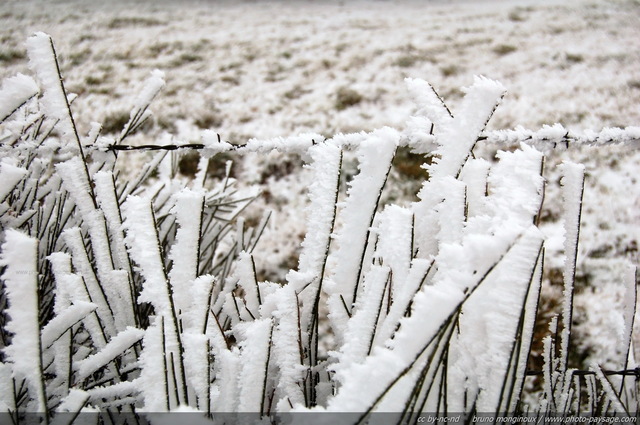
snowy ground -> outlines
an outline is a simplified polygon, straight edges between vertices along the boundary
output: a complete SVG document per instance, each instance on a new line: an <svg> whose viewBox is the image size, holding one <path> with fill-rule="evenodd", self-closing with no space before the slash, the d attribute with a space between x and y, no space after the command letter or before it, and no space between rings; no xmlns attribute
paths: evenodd
<svg viewBox="0 0 640 425"><path fill-rule="evenodd" d="M454 113L462 95L460 87L471 84L474 73L501 81L510 91L489 124L490 129L512 128L518 125L533 128L558 122L575 131L598 130L604 127L640 125L640 3L636 1L515 1L369 1L285 2L148 1L131 4L115 2L7 0L0 5L0 78L28 72L23 41L35 31L47 31L56 43L67 88L80 95L73 106L80 129L87 132L91 121L102 122L106 131L116 134L128 116L136 88L156 67L166 72L167 87L154 103L155 124L131 141L151 143L167 131L179 142L197 141L201 130L209 127L234 143L311 131L329 136L338 132L369 130L386 125L401 128L414 109L402 80L409 76L427 79L439 92ZM558 226L557 178L552 168L568 155L586 164L588 176L584 208L576 319L581 320L585 354L606 362L607 326L621 301L618 288L619 258L628 258L637 264L640 215L640 189L637 179L640 151L600 148L550 156L547 163L549 185L544 229L548 234L549 264L559 266L555 251L562 247ZM264 184L265 195L256 205L272 207L279 211L256 256L264 276L281 281L284 271L296 265L296 250L304 231L305 173L299 171L299 158L248 157L238 164L237 177L243 182ZM405 174L398 176L397 202L407 201ZM130 156L126 165L135 168L138 160Z"/></svg>

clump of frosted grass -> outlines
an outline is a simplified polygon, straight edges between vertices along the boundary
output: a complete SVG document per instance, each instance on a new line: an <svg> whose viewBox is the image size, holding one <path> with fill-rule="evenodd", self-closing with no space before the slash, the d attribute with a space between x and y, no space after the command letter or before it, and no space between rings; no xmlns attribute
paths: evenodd
<svg viewBox="0 0 640 425"><path fill-rule="evenodd" d="M35 411L46 422L60 414L96 411L109 413L201 412L203 421L222 413L247 412L258 418L272 414L320 412L328 423L336 418L330 412L350 412L347 423L374 421L376 412L390 412L397 423L415 423L422 414L532 413L539 416L586 412L591 414L630 413L637 411L637 391L630 378L614 375L594 364L591 371L573 371L569 361L574 285L585 169L575 163L562 164L565 238L564 303L544 344L543 388L529 406L524 397L544 267L544 238L537 225L544 198L544 155L534 146L581 140L555 125L534 133L522 129L486 134L482 131L506 92L502 84L477 76L455 117L428 83L418 79L406 81L419 110L403 131L389 128L330 138L310 134L269 140L254 139L234 147L209 130L202 133L202 142L189 147L205 150L199 171L191 182L176 176L174 154L156 153L137 175L125 180L114 171L118 155L131 148L123 143L150 115L149 104L164 85L163 73L154 71L137 95L129 120L116 140L102 138L97 124L85 138L77 133L71 95L66 92L51 38L41 32L28 40L28 53L37 81L21 75L6 80L0 90L3 137L0 171L0 216L3 313L0 317L0 408L18 423ZM241 213L258 192L239 188L228 168L222 181L207 181L208 157L224 152L267 152L275 149L300 155L313 177L308 190L307 227L297 267L280 283L260 280L255 269L256 245L269 216L253 227L246 226ZM415 202L405 207L380 204L397 147L435 155ZM635 309L635 267L625 274L629 302L617 329L621 371L635 368L631 339ZM494 162L472 157L477 142L522 143L516 150L499 152ZM347 151L355 154L358 172L341 194L342 158ZM636 128L603 134L636 144ZM596 135L584 139L596 144Z"/></svg>
<svg viewBox="0 0 640 425"><path fill-rule="evenodd" d="M59 72L55 50L49 36L38 33L27 42L30 63L38 82L23 75L7 79L0 92L7 103L4 111L0 195L2 203L0 209L3 314L0 332L2 344L2 409L19 421L26 412L39 412L49 419L57 412L74 412L95 407L105 411L125 412L144 407L141 390L145 375L145 347L151 347L152 328L157 322L164 326L162 336L168 377L178 379L184 391L177 402L188 405L183 357L193 351L207 353L206 346L183 342L183 332L204 333L209 308L202 306L214 298L214 284L225 281L239 252L250 252L266 222L254 228L243 226L239 215L257 194L253 189L239 189L227 170L224 180L208 182L203 172L195 182L177 179L174 155L161 152L151 156L147 166L123 180L114 169L118 157L103 146L118 145L150 115L149 104L164 84L162 73L156 72L144 83L134 103L130 119L118 140L101 139L98 125L93 125L90 134L80 140L76 129L73 109Z"/></svg>

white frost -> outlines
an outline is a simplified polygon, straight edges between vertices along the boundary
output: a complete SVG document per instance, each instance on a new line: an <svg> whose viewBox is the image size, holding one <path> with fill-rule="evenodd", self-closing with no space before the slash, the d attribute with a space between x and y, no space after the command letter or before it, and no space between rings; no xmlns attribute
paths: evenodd
<svg viewBox="0 0 640 425"><path fill-rule="evenodd" d="M433 87L427 82L421 79L406 78L405 81L407 88L418 108L417 114L428 118L434 125L443 127L449 124L453 119L453 117Z"/></svg>
<svg viewBox="0 0 640 425"><path fill-rule="evenodd" d="M3 158L0 164L0 202L4 201L7 196L24 177L27 173L26 169L17 166L14 161L7 158Z"/></svg>
<svg viewBox="0 0 640 425"><path fill-rule="evenodd" d="M335 238L339 247L330 257L330 261L335 261L336 265L324 288L329 296L328 304L330 311L329 315L336 337L340 340L345 329L348 316L345 306L350 311L354 303L361 274L363 256L380 195L386 179L397 146L399 134L392 129L381 129L370 134L368 138L361 142L357 150L359 174L351 181L344 207L339 215L344 221L343 227L337 231Z"/></svg>
<svg viewBox="0 0 640 425"><path fill-rule="evenodd" d="M560 165L563 176L561 182L562 187L564 226L565 231L564 246L564 256L565 256L563 273L564 283L564 293L562 317L564 327L561 337L561 359L563 363L561 370L565 369L568 355L573 303L573 290L577 257L584 184L585 168L581 165L565 161Z"/></svg>
<svg viewBox="0 0 640 425"><path fill-rule="evenodd" d="M169 274L176 310L186 312L192 301L190 289L192 282L196 277L198 272L201 229L204 204L204 198L203 194L188 189L184 189L174 195L175 203L171 211L175 216L178 227L175 241L169 253L169 258L172 262L172 267Z"/></svg>
<svg viewBox="0 0 640 425"><path fill-rule="evenodd" d="M41 337L42 345L45 349L49 347L71 327L83 319L97 308L96 304L78 301L76 303L58 314L42 329Z"/></svg>
<svg viewBox="0 0 640 425"><path fill-rule="evenodd" d="M18 73L16 76L8 78L4 80L0 89L0 99L2 99L2 103L0 103L0 122L4 121L11 114L28 100L39 93L39 88L35 81L30 77Z"/></svg>
<svg viewBox="0 0 640 425"><path fill-rule="evenodd" d="M43 90L41 102L44 112L47 117L59 120L59 125L65 135L71 134L73 130L71 124L67 101L61 77L58 72L58 67L52 39L48 34L39 32L28 38L26 43L29 60L29 68L35 72Z"/></svg>
<svg viewBox="0 0 640 425"><path fill-rule="evenodd" d="M5 312L9 318L5 329L13 334L12 343L3 350L8 360L12 363L14 373L26 378L29 386L37 398L37 408L41 413L46 411L45 389L43 385L41 355L42 351L40 338L38 292L38 267L37 263L38 241L16 230L10 229L5 232L5 238L0 255L0 266L7 266L2 276L5 287L9 305Z"/></svg>
<svg viewBox="0 0 640 425"><path fill-rule="evenodd" d="M268 364L271 341L272 319L261 319L255 321L236 325L234 329L240 342L241 354L240 360L241 368L237 377L239 390L237 412L261 412L266 395L264 391L265 377Z"/></svg>
<svg viewBox="0 0 640 425"><path fill-rule="evenodd" d="M155 412L165 412L169 410L169 402L168 377L166 373L166 365L167 361L162 333L163 329L161 317L156 317L146 331L143 340L143 349L139 359L141 370L139 381L139 387L143 395L144 405L140 411Z"/></svg>
<svg viewBox="0 0 640 425"><path fill-rule="evenodd" d="M143 338L145 331L137 328L129 327L110 340L109 343L98 352L78 362L76 362L74 366L77 371L78 379L82 380L94 372L103 367L113 360L118 356L123 354L126 350Z"/></svg>
<svg viewBox="0 0 640 425"><path fill-rule="evenodd" d="M64 412L75 413L80 411L89 399L89 395L86 391L78 389L72 388L67 395L56 409L57 412Z"/></svg>
<svg viewBox="0 0 640 425"><path fill-rule="evenodd" d="M348 322L344 337L344 342L339 352L334 354L338 361L334 368L337 381L344 382L350 377L342 373L355 364L362 363L369 354L373 344L374 336L381 313L382 303L390 273L389 267L373 265L364 281L362 294L356 302L353 315Z"/></svg>
<svg viewBox="0 0 640 425"><path fill-rule="evenodd" d="M151 202L146 199L136 196L129 196L122 207L124 218L123 227L126 232L125 242L132 258L140 267L140 271L145 280L138 302L146 302L153 303L156 313L170 315L171 309L171 303L169 298L168 285L162 260Z"/></svg>
<svg viewBox="0 0 640 425"><path fill-rule="evenodd" d="M428 168L432 179L448 175L457 176L476 141L478 136L485 126L500 101L506 90L499 82L476 76L472 86L464 89L466 93L462 104L455 118L441 128L436 129L437 142L440 146L435 153L439 156Z"/></svg>
<svg viewBox="0 0 640 425"><path fill-rule="evenodd" d="M132 114L145 109L149 105L165 84L164 76L164 72L156 69L151 72L151 74L144 83L141 91L138 95L133 108Z"/></svg>
<svg viewBox="0 0 640 425"><path fill-rule="evenodd" d="M227 142L221 141L219 138L219 134L212 130L204 130L201 135L201 140L205 147L202 153L205 158L209 158L213 156L218 153L225 152L233 149L233 146Z"/></svg>

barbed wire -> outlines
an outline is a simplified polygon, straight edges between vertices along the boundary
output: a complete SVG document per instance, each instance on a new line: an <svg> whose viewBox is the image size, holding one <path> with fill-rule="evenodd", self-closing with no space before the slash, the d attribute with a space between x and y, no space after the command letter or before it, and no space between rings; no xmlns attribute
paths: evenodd
<svg viewBox="0 0 640 425"><path fill-rule="evenodd" d="M535 131L519 128L511 130L499 130L484 132L475 141L502 146L516 146L522 143L528 144L541 149L568 149L572 147L624 145L632 149L640 149L640 127L614 128L606 128L599 132L591 132L580 135L572 133L561 126L544 126L539 130ZM207 149L210 145L202 143L172 144L154 145L155 144L134 145L118 144L114 143L102 148L108 151L116 152L127 151L174 151L182 149L197 150ZM221 135L216 133L219 143L224 143L228 146L225 151L241 150L248 147L250 143L240 143L222 142ZM253 140L253 146L260 142ZM312 140L312 144L316 144L316 140Z"/></svg>
<svg viewBox="0 0 640 425"><path fill-rule="evenodd" d="M146 144L144 145L139 145L135 146L131 145L109 145L107 148L108 151L161 151L159 150L172 151L182 149L201 150L205 148L205 144L190 144L178 145L174 144L156 145L152 145Z"/></svg>
<svg viewBox="0 0 640 425"><path fill-rule="evenodd" d="M633 369L627 369L615 371L611 370L602 370L603 374L609 376L615 375L626 376L635 376L636 378L640 378L640 367L637 367ZM586 370L571 370L572 374L578 376L596 375L596 371ZM527 370L525 373L526 376L539 376L544 374L544 371L538 370Z"/></svg>

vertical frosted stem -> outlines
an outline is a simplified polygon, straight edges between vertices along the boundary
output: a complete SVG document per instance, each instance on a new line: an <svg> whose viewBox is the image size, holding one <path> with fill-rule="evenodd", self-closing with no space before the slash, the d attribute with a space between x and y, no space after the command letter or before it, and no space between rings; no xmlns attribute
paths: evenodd
<svg viewBox="0 0 640 425"><path fill-rule="evenodd" d="M9 304L6 312L10 319L5 328L13 334L11 343L4 351L12 364L14 372L25 377L36 398L37 412L44 414L45 421L48 422L46 389L44 380L42 358L42 347L39 322L38 269L38 241L18 231L12 229L5 231L5 239L0 256L0 266L7 266L2 277L4 282Z"/></svg>
<svg viewBox="0 0 640 425"><path fill-rule="evenodd" d="M125 242L128 246L131 257L140 265L141 272L145 280L138 302L149 302L153 304L156 314L169 320L169 325L164 329L168 338L167 345L169 349L176 351L176 374L180 381L178 384L179 402L187 402L187 394L185 374L183 360L183 348L178 320L178 316L174 302L173 290L167 276L162 259L163 255L159 241L153 209L150 201L136 196L129 196L123 207L125 217L124 226L127 233Z"/></svg>
<svg viewBox="0 0 640 425"><path fill-rule="evenodd" d="M381 193L385 183L397 145L398 134L390 129L383 129L370 135L358 148L359 172L351 182L344 209L340 212L345 224L338 231L336 237L339 247L331 257L337 263L325 290L329 296L329 317L338 341L342 341L342 335L357 296L362 271L364 256L371 226L373 222Z"/></svg>
<svg viewBox="0 0 640 425"><path fill-rule="evenodd" d="M564 162L561 166L563 175L561 183L564 206L564 221L565 235L564 246L565 258L563 274L564 280L564 298L563 302L561 344L560 369L563 373L567 368L572 322L574 288L579 237L584 183L584 166L568 162Z"/></svg>

